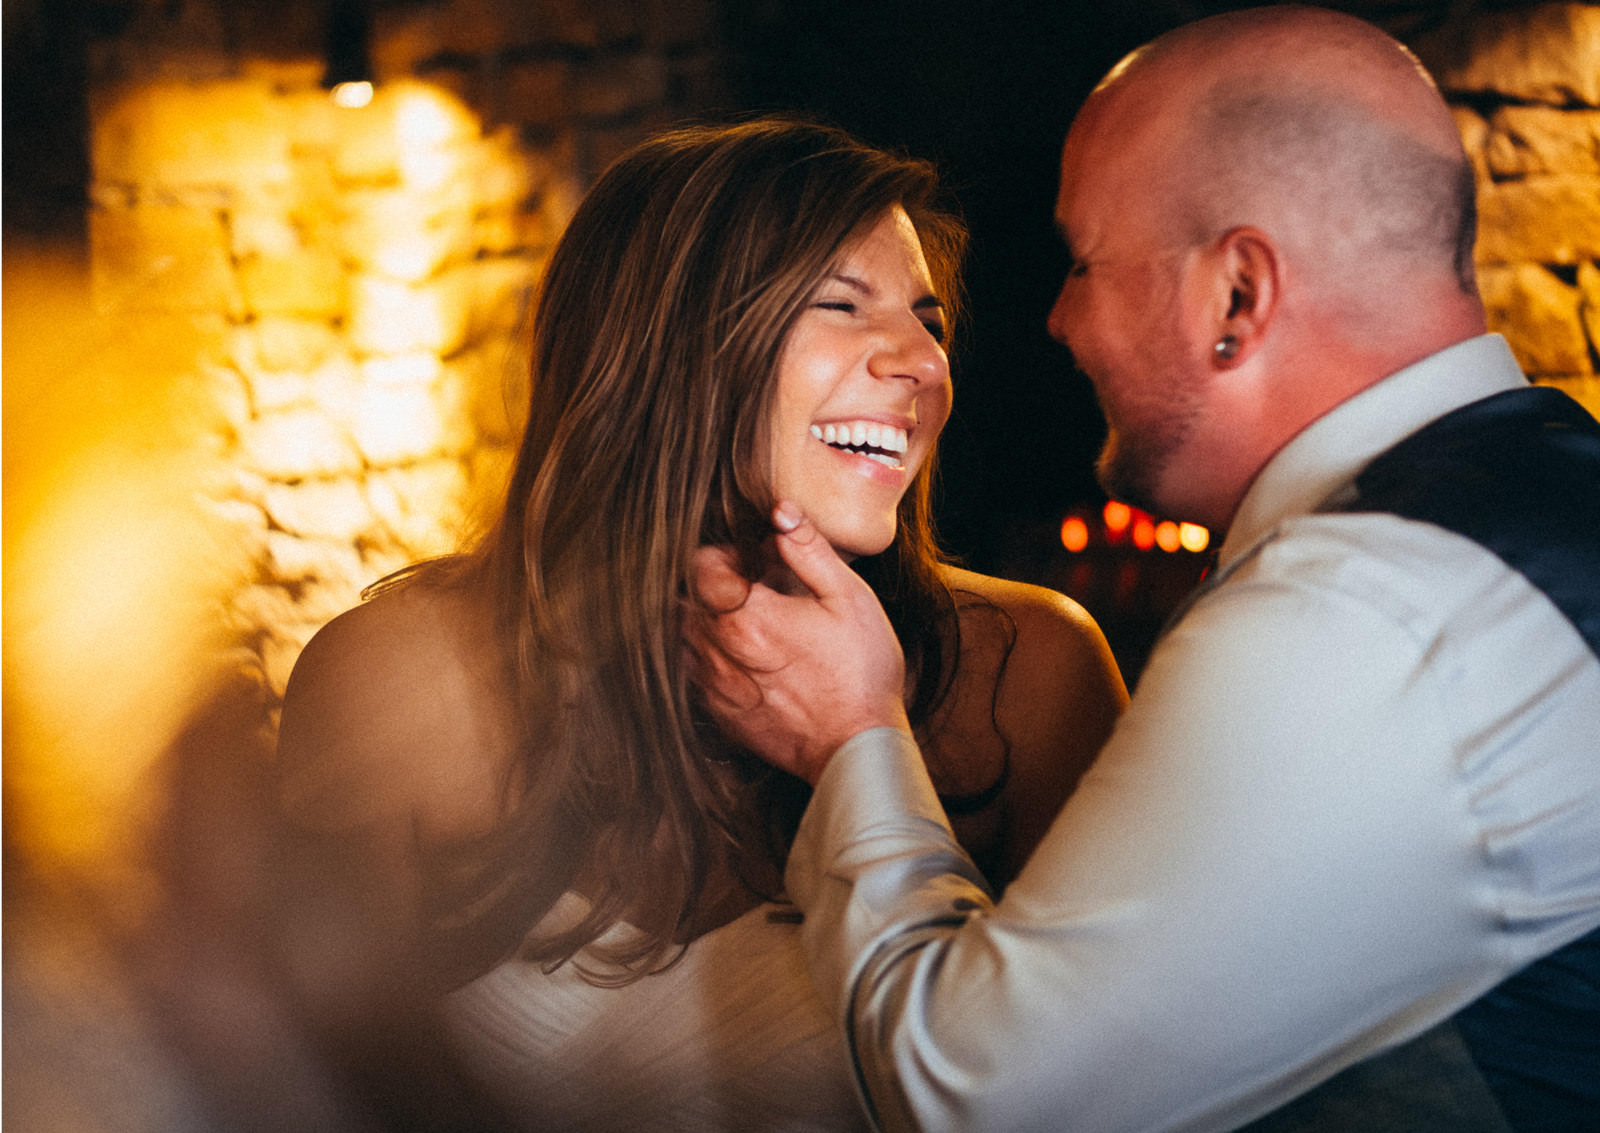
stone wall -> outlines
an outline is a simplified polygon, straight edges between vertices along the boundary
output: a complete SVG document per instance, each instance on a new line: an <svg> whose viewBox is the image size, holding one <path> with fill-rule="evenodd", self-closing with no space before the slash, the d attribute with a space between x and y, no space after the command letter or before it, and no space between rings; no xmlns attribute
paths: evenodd
<svg viewBox="0 0 1600 1133"><path fill-rule="evenodd" d="M226 615L273 700L310 633L357 600L361 587L409 562L457 547L494 500L520 427L520 326L530 285L584 187L612 156L648 132L716 100L718 63L712 0L572 0L534 5L507 0L447 0L372 7L370 45L377 95L364 109L337 107L321 87L320 4L288 3L280 9L192 1L148 6L121 35L97 46L92 93L91 265L96 306L112 321L182 314L195 329L213 475L197 487L224 528L239 572Z"/></svg>
<svg viewBox="0 0 1600 1133"><path fill-rule="evenodd" d="M1521 364L1536 381L1562 388L1600 415L1600 211L1600 4L1551 3L1477 12L1424 36L1414 44L1450 101L1479 178L1480 235L1477 251L1479 282L1492 328L1506 335Z"/></svg>

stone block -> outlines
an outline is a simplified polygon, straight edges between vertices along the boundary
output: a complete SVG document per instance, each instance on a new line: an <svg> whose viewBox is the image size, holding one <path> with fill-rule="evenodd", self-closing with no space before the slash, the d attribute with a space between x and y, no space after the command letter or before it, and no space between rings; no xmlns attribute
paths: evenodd
<svg viewBox="0 0 1600 1133"><path fill-rule="evenodd" d="M491 256L502 256L515 254L527 250L527 237L531 229L526 214L519 208L507 206L480 210L474 218L472 242L479 253Z"/></svg>
<svg viewBox="0 0 1600 1133"><path fill-rule="evenodd" d="M318 408L300 407L281 412L262 414L241 437L242 456L248 467L269 480L288 481L309 477L328 477L358 473L362 466L361 454L350 437Z"/></svg>
<svg viewBox="0 0 1600 1133"><path fill-rule="evenodd" d="M492 54L508 45L525 41L528 21L540 19L547 7L545 3L511 5L499 0L446 0L445 9L434 24L432 33L442 53L482 56Z"/></svg>
<svg viewBox="0 0 1600 1133"><path fill-rule="evenodd" d="M425 351L404 355L372 357L364 360L359 367L363 382L380 386L407 386L430 387L439 381L444 371L444 365L437 355Z"/></svg>
<svg viewBox="0 0 1600 1133"><path fill-rule="evenodd" d="M312 579L320 579L358 590L370 577L368 569L355 545L347 542L305 538L275 531L269 534L268 546L269 556L264 568L269 577L281 583L297 583ZM283 611L279 620L288 621L287 611Z"/></svg>
<svg viewBox="0 0 1600 1133"><path fill-rule="evenodd" d="M277 527L290 534L311 538L353 543L374 524L374 516L355 477L339 477L330 479L316 478L268 485L264 508Z"/></svg>
<svg viewBox="0 0 1600 1133"><path fill-rule="evenodd" d="M1412 45L1446 93L1501 95L1521 101L1561 106L1573 103L1600 108L1600 5L1581 3L1544 3L1476 11L1469 18L1453 19L1436 31L1417 38Z"/></svg>
<svg viewBox="0 0 1600 1133"><path fill-rule="evenodd" d="M534 60L508 64L498 72L498 81L494 96L497 120L536 126L556 126L570 119L572 102L570 64L562 60Z"/></svg>
<svg viewBox="0 0 1600 1133"><path fill-rule="evenodd" d="M288 192L242 192L235 194L228 212L229 251L236 257L255 255L282 256L291 255L303 249L303 242L292 215L292 195Z"/></svg>
<svg viewBox="0 0 1600 1133"><path fill-rule="evenodd" d="M341 260L328 249L300 249L287 255L256 254L242 258L237 265L238 279L247 313L258 316L297 315L326 320L341 319L346 309L346 274Z"/></svg>
<svg viewBox="0 0 1600 1133"><path fill-rule="evenodd" d="M498 257L481 259L463 267L462 274L469 277L473 301L472 334L473 339L513 332L527 324L531 290L535 276L534 266L527 257Z"/></svg>
<svg viewBox="0 0 1600 1133"><path fill-rule="evenodd" d="M520 143L514 130L500 129L484 139L479 148L481 164L476 177L474 196L479 208L520 207L529 200L548 173Z"/></svg>
<svg viewBox="0 0 1600 1133"><path fill-rule="evenodd" d="M296 371L260 371L250 376L249 389L257 411L263 414L278 412L291 408L313 405L317 403L309 375Z"/></svg>
<svg viewBox="0 0 1600 1133"><path fill-rule="evenodd" d="M300 576L279 578L272 582L252 584L242 587L232 595L230 600L231 612L241 628L248 632L286 625L298 620L295 601L283 583L299 581Z"/></svg>
<svg viewBox="0 0 1600 1133"><path fill-rule="evenodd" d="M209 364L201 367L200 376L204 391L203 395L219 420L236 435L248 426L252 416L252 399L250 387L243 375L234 367L223 364Z"/></svg>
<svg viewBox="0 0 1600 1133"><path fill-rule="evenodd" d="M91 144L94 180L149 185L202 185L262 186L291 180L287 108L265 81L225 80L193 83L164 81L125 85L95 99Z"/></svg>
<svg viewBox="0 0 1600 1133"><path fill-rule="evenodd" d="M361 396L350 428L360 452L368 464L379 467L413 462L442 454L447 447L450 424L446 417L448 407L434 390L403 387L369 387Z"/></svg>
<svg viewBox="0 0 1600 1133"><path fill-rule="evenodd" d="M1532 175L1557 174L1600 175L1600 110L1563 110L1549 107L1505 106L1494 112L1485 149L1488 168L1496 180ZM1593 205L1600 210L1600 198Z"/></svg>
<svg viewBox="0 0 1600 1133"><path fill-rule="evenodd" d="M631 54L626 56L605 58L574 70L572 88L572 110L579 116L594 119L617 118L663 101L666 88L665 63L658 57L642 54Z"/></svg>
<svg viewBox="0 0 1600 1133"><path fill-rule="evenodd" d="M218 211L197 210L178 204L145 203L129 208L93 208L89 217L92 292L96 306L100 311L145 310L220 312L236 318L244 314L243 299L228 256L226 230Z"/></svg>
<svg viewBox="0 0 1600 1133"><path fill-rule="evenodd" d="M243 372L248 376L263 370L305 372L311 371L340 352L341 338L332 326L321 319L273 314L261 316L240 329L235 338L234 357Z"/></svg>
<svg viewBox="0 0 1600 1133"><path fill-rule="evenodd" d="M232 498L201 498L201 507L214 521L220 538L237 553L239 560L252 564L264 558L267 552L269 533L268 519L264 510L254 502Z"/></svg>
<svg viewBox="0 0 1600 1133"><path fill-rule="evenodd" d="M635 2L599 4L584 0L546 0L538 6L538 20L529 29L539 42L592 51L637 38L641 33L639 18L639 4Z"/></svg>
<svg viewBox="0 0 1600 1133"><path fill-rule="evenodd" d="M467 338L473 306L470 276L458 268L417 287L373 274L356 277L352 289L348 335L358 351L365 354L396 355L425 351L447 356L460 348Z"/></svg>
<svg viewBox="0 0 1600 1133"><path fill-rule="evenodd" d="M650 43L664 47L677 48L714 42L717 35L717 7L713 0L648 0L646 18Z"/></svg>
<svg viewBox="0 0 1600 1133"><path fill-rule="evenodd" d="M376 471L368 478L367 491L373 510L409 554L418 557L448 553L460 549L463 533L463 502L468 495L469 485L466 470L460 462L452 459L435 459L406 467Z"/></svg>
<svg viewBox="0 0 1600 1133"><path fill-rule="evenodd" d="M1548 264L1573 264L1600 256L1600 176L1546 176L1478 186L1479 236L1476 255L1480 263L1511 263L1530 260Z"/></svg>
<svg viewBox="0 0 1600 1133"><path fill-rule="evenodd" d="M474 255L473 227L476 204L471 180L454 180L431 192L394 187L350 192L339 236L344 252L359 270L372 272L408 283L418 283L434 275L444 264Z"/></svg>
<svg viewBox="0 0 1600 1133"><path fill-rule="evenodd" d="M1579 316L1579 291L1539 265L1526 263L1485 267L1479 271L1479 288L1492 330L1504 335L1525 371L1532 375L1562 375L1583 373L1590 369L1589 355Z"/></svg>

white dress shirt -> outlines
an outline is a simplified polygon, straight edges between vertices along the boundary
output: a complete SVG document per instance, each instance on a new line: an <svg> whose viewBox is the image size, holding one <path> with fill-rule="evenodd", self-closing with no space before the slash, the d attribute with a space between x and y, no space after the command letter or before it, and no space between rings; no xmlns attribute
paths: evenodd
<svg viewBox="0 0 1600 1133"><path fill-rule="evenodd" d="M1600 662L1545 596L1474 541L1389 514L1319 513L1378 452L1459 405L1526 383L1501 338L1466 341L1397 373L1321 418L1276 455L1251 486L1200 595L1154 650L1123 720L1021 875L995 904L949 833L910 737L886 728L861 734L841 748L822 777L791 856L787 883L806 915L804 938L814 980L844 1025L859 1077L877 1119L891 1129L1226 1130L1274 1109L1350 1064L1409 1039L1452 1014L1529 962L1600 925Z"/></svg>

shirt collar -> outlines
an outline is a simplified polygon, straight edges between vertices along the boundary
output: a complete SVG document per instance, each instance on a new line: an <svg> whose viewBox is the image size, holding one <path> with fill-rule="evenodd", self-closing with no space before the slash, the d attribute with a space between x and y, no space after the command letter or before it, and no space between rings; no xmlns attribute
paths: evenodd
<svg viewBox="0 0 1600 1133"><path fill-rule="evenodd" d="M1462 341L1393 373L1317 419L1270 459L1248 488L1219 553L1219 571L1244 555L1285 519L1314 511L1348 486L1372 459L1418 429L1458 407L1505 390L1528 384L1503 337L1489 333Z"/></svg>

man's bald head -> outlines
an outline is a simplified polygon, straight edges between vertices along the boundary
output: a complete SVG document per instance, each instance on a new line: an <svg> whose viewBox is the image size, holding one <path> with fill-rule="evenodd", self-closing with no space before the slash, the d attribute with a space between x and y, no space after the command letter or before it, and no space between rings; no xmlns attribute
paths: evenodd
<svg viewBox="0 0 1600 1133"><path fill-rule="evenodd" d="M1422 67L1403 46L1362 20L1325 9L1285 6L1225 14L1179 28L1127 57L1096 89L1082 115L1085 140L1132 139L1127 156L1142 167L1174 239L1200 243L1238 225L1259 225L1287 248L1325 266L1328 286L1359 300L1358 270L1396 261L1408 272L1449 272L1468 295L1474 292L1471 251L1475 228L1473 176L1450 114Z"/></svg>

